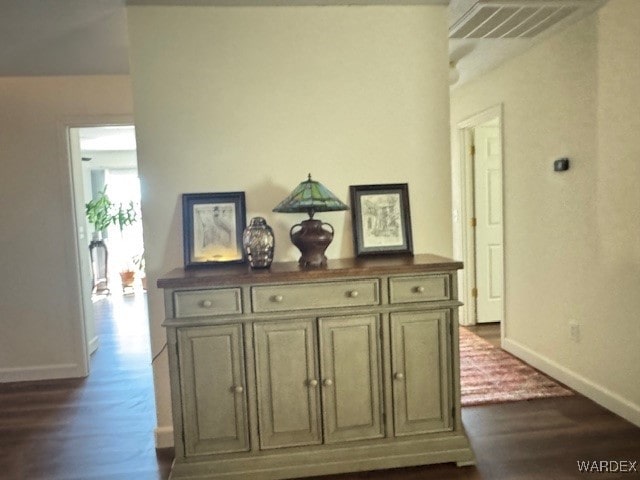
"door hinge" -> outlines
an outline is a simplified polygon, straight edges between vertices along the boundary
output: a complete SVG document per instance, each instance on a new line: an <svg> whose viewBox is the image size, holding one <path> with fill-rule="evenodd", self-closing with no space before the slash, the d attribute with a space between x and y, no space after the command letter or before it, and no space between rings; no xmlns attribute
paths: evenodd
<svg viewBox="0 0 640 480"><path fill-rule="evenodd" d="M470 219L470 223L471 227L474 227L474 229L477 225L477 219L474 217Z"/></svg>
<svg viewBox="0 0 640 480"><path fill-rule="evenodd" d="M471 294L473 298L477 298L478 296L478 292L477 288L472 288L471 293Z"/></svg>
<svg viewBox="0 0 640 480"><path fill-rule="evenodd" d="M476 148L474 144L473 143L470 147L470 153L472 157L475 157L476 152Z"/></svg>

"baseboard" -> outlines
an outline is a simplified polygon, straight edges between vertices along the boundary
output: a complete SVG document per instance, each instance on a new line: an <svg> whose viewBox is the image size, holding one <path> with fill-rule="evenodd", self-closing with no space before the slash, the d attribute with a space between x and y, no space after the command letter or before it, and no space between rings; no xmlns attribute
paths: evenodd
<svg viewBox="0 0 640 480"><path fill-rule="evenodd" d="M163 427L156 427L154 432L155 434L155 448L158 449L174 447L174 443L173 430L172 426L167 426Z"/></svg>
<svg viewBox="0 0 640 480"><path fill-rule="evenodd" d="M86 376L86 374L80 366L76 364L59 364L57 365L46 365L26 367L4 368L0 369L0 383L47 380L66 378L76 378Z"/></svg>
<svg viewBox="0 0 640 480"><path fill-rule="evenodd" d="M98 349L99 343L99 338L98 336L94 336L88 343L88 354L91 355Z"/></svg>
<svg viewBox="0 0 640 480"><path fill-rule="evenodd" d="M507 351L520 358L534 367L550 376L632 423L640 427L640 405L634 403L579 374L562 366L549 358L538 353L512 339L504 338L501 346Z"/></svg>
<svg viewBox="0 0 640 480"><path fill-rule="evenodd" d="M200 455L190 458L176 458L171 473L171 480L272 480L311 477L351 472L359 472L433 464L454 462L461 465L471 465L476 462L465 434L452 431L410 436L399 438L383 438L354 441L348 443L316 445L299 448L278 448L262 451L257 454L250 452L241 452L231 455Z"/></svg>

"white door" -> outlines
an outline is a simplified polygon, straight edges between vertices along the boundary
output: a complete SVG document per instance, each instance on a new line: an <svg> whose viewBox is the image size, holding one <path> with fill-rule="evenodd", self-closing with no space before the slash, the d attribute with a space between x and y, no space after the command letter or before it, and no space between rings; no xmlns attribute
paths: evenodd
<svg viewBox="0 0 640 480"><path fill-rule="evenodd" d="M474 180L475 240L477 307L477 323L499 322L503 320L503 209L502 186L502 152L500 130L497 119L474 127Z"/></svg>
<svg viewBox="0 0 640 480"><path fill-rule="evenodd" d="M92 276L89 249L90 236L88 230L85 209L86 200L83 185L82 162L81 158L79 128L71 127L69 131L69 146L74 198L78 245L78 257L84 326L87 346L86 353L90 355L95 352L98 347L98 338L96 331L92 299ZM89 363L88 357L86 361L88 374Z"/></svg>

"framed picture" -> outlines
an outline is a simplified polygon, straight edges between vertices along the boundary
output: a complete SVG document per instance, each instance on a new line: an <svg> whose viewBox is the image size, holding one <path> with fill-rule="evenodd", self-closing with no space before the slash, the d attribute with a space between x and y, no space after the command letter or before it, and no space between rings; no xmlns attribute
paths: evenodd
<svg viewBox="0 0 640 480"><path fill-rule="evenodd" d="M244 192L229 192L225 193L208 193L186 194L182 195L184 262L185 267L241 263L245 261L242 243L242 236L246 223L246 217L245 196Z"/></svg>
<svg viewBox="0 0 640 480"><path fill-rule="evenodd" d="M353 227L355 252L357 256L389 254L407 254L412 255L412 236L408 189L408 184L391 184L350 186L351 207Z"/></svg>

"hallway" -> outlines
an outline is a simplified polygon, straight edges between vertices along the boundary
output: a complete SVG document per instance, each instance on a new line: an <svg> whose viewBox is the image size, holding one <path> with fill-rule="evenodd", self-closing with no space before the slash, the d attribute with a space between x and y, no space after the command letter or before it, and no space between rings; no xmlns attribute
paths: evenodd
<svg viewBox="0 0 640 480"><path fill-rule="evenodd" d="M167 478L171 460L171 451L165 454L167 458L158 459L154 445L155 410L145 295L138 291L135 295L101 297L93 303L100 348L91 356L91 372L88 378L5 385L0 387L0 477L13 480L152 480Z"/></svg>

